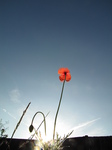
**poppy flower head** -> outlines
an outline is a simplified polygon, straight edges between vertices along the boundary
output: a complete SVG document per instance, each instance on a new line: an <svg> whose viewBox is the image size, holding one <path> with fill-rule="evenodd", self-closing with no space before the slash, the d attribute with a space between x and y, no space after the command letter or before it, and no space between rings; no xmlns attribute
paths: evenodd
<svg viewBox="0 0 112 150"><path fill-rule="evenodd" d="M61 82L62 81L66 80L67 82L71 80L71 76L70 72L68 68L60 68L58 71L59 76L60 74L59 78Z"/></svg>

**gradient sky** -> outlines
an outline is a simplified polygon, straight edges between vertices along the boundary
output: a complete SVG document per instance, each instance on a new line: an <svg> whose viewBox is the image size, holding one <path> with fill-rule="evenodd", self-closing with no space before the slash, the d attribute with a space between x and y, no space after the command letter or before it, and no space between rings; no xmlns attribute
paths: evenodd
<svg viewBox="0 0 112 150"><path fill-rule="evenodd" d="M37 111L41 111L46 114L50 111L50 113L47 118L47 134L52 137L54 119L58 104L61 92L62 84L59 80L58 73L58 69L62 67L66 67L70 70L72 78L70 82L66 82L58 118L56 131L62 136L70 131L74 129L72 136L105 136L112 135L112 1L110 0L37 0L17 0L19 1L11 0L0 1L0 118L2 118L3 122L8 121L10 122L5 126L8 127L7 131L8 137L10 137L16 125L29 102L32 102L24 117L13 138L28 138L30 135L28 129L33 116ZM37 115L34 122L36 128L40 123L43 116ZM44 128L43 126L39 129L43 132Z"/></svg>

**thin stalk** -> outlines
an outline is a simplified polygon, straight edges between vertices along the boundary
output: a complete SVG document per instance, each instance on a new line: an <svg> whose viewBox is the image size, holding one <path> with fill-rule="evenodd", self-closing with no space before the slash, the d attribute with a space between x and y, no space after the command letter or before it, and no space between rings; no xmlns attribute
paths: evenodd
<svg viewBox="0 0 112 150"><path fill-rule="evenodd" d="M57 110L55 118L54 127L53 136L53 140L54 142L55 134L56 125L57 117L58 115L61 102L63 93L65 82L65 80L64 80L61 93L60 99ZM66 80L66 75L65 78Z"/></svg>
<svg viewBox="0 0 112 150"><path fill-rule="evenodd" d="M22 115L14 130L12 134L11 139L12 139L16 131L22 120L24 115L25 115L26 112L28 108L31 103L31 101L27 106L25 110L24 110Z"/></svg>

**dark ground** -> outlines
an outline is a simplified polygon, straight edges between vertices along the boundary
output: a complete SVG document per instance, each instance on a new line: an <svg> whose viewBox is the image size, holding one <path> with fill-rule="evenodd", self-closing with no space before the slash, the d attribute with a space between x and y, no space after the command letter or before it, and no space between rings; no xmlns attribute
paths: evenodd
<svg viewBox="0 0 112 150"><path fill-rule="evenodd" d="M86 136L82 137L68 138L63 144L63 150L112 150L112 136L107 136L95 137L91 137ZM34 150L34 146L36 145L36 141L34 140L18 139L12 139L12 140L9 138L0 138L0 150ZM20 147L21 146L23 147Z"/></svg>

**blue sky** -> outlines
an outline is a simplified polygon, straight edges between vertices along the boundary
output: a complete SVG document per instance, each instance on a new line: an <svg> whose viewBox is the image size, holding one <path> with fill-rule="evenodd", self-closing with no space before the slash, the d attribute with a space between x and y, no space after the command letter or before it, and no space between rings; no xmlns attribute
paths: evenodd
<svg viewBox="0 0 112 150"><path fill-rule="evenodd" d="M58 104L61 92L62 84L59 80L57 70L62 67L66 67L70 70L72 78L71 81L66 83L58 118L56 131L62 136L70 131L74 129L72 136L82 136L86 135L91 136L103 136L112 135L112 122L111 118L112 112L111 105L112 107L112 8L112 4L111 0L66 0L61 0L51 1L53 0L41 1L31 0L11 1L5 0L0 2L0 118L2 118L4 122L9 120L7 133L10 137L21 115L29 102L32 102L18 129L13 138L28 138L30 135L28 129L32 118L36 111L41 111L46 114L50 111L50 113L47 118L47 129L48 135L52 137L54 119ZM38 115L35 119L35 126L38 126L42 119L42 117ZM43 125L41 128L41 132L43 132Z"/></svg>

